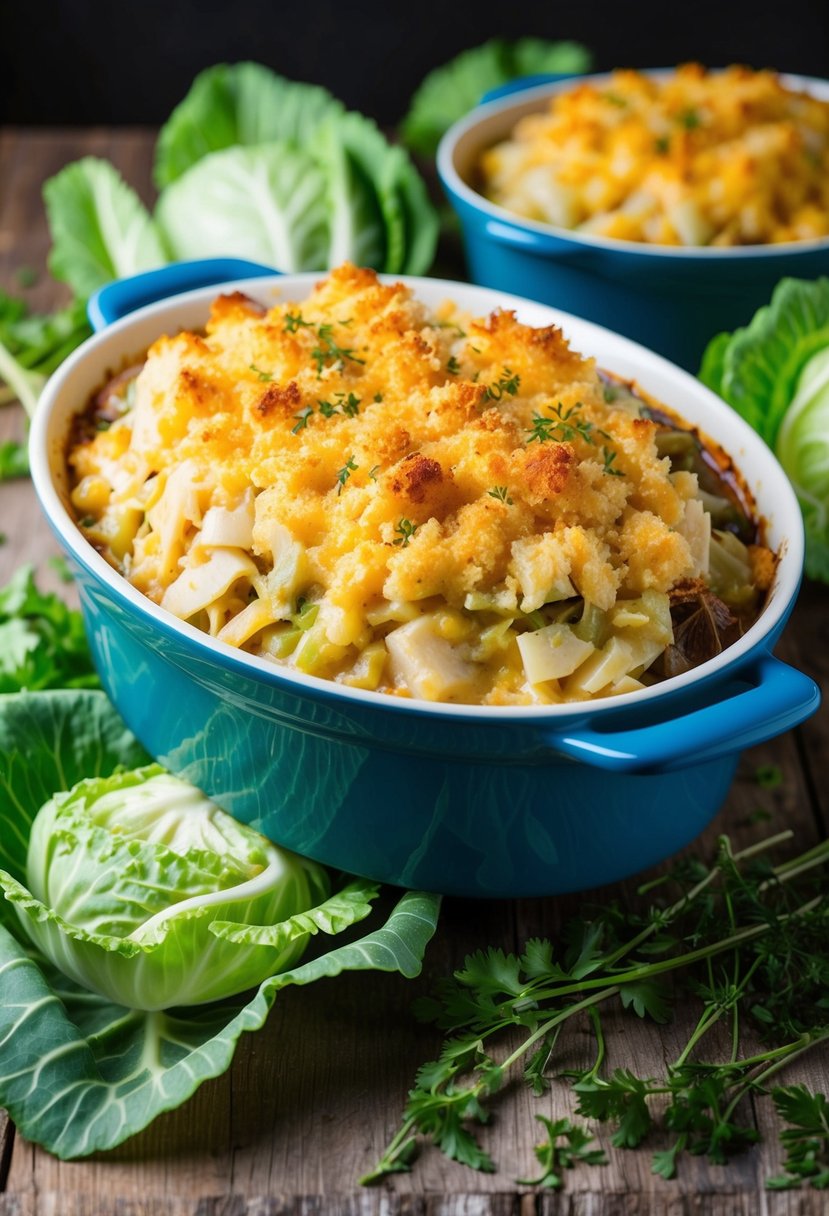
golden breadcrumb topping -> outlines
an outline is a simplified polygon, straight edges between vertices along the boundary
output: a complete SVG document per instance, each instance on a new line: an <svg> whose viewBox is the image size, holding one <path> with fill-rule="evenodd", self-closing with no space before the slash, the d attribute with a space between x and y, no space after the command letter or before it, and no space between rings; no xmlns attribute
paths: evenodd
<svg viewBox="0 0 829 1216"><path fill-rule="evenodd" d="M655 444L656 423L642 416L629 396L614 402L592 359L573 352L559 328L528 328L507 311L476 319L459 313L450 301L432 313L404 285L381 283L373 272L346 265L334 271L305 299L267 309L239 294L218 296L203 335L186 332L159 338L110 425L79 438L68 455L74 478L73 501L85 532L136 587L162 606L228 642L304 670L367 688L444 700L534 703L594 695L572 684L574 670L539 679L519 637L589 611L601 614L604 629L586 642L585 658L607 647L602 631L630 644L630 665L618 661L601 692L623 677L636 681L647 662L640 639L664 635L667 593L679 579L699 575L703 562L687 510L698 490L694 474L675 475ZM617 629L611 619L621 603L631 608Z"/></svg>
<svg viewBox="0 0 829 1216"><path fill-rule="evenodd" d="M480 162L485 195L496 203L527 218L607 237L667 245L742 245L804 240L829 235L829 102L786 88L775 73L734 66L720 72L707 71L697 64L685 64L663 80L631 70L617 71L602 83L584 82L552 97L546 111L521 118L509 138L487 151Z"/></svg>

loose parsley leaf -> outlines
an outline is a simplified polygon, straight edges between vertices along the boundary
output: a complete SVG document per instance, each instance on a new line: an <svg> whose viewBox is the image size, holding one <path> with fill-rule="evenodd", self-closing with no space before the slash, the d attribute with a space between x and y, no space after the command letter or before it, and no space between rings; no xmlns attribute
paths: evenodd
<svg viewBox="0 0 829 1216"><path fill-rule="evenodd" d="M28 476L29 472L29 467L27 449L25 444L13 441L6 441L0 444L0 481L10 480Z"/></svg>
<svg viewBox="0 0 829 1216"><path fill-rule="evenodd" d="M564 1183L563 1171L574 1168L578 1163L590 1165L606 1164L607 1159L603 1149L589 1147L595 1140L585 1128L573 1124L567 1117L554 1121L539 1113L534 1117L545 1127L548 1136L533 1149L543 1171L539 1177L532 1179L516 1179L518 1185L541 1186L556 1190L561 1189Z"/></svg>
<svg viewBox="0 0 829 1216"><path fill-rule="evenodd" d="M260 369L256 364L251 363L248 369L256 374L259 381L264 382L272 382L274 377L272 372Z"/></svg>
<svg viewBox="0 0 829 1216"><path fill-rule="evenodd" d="M671 1007L667 988L657 979L643 980L620 985L619 995L625 1009L632 1008L640 1018L648 1016L654 1021L661 1024L667 1023L671 1018Z"/></svg>
<svg viewBox="0 0 829 1216"><path fill-rule="evenodd" d="M57 688L99 688L98 678L94 671L79 611L71 609L55 594L41 592L36 585L32 566L24 566L18 570L7 585L0 590L0 693Z"/></svg>
<svg viewBox="0 0 829 1216"><path fill-rule="evenodd" d="M488 495L493 497L498 500L507 505L513 505L513 501L508 492L508 488L505 486L496 486L487 491Z"/></svg>
<svg viewBox="0 0 829 1216"><path fill-rule="evenodd" d="M632 1148L639 1144L651 1127L651 1116L647 1101L653 1085L653 1081L640 1079L627 1069L616 1069L610 1078L606 1080L597 1077L587 1078L575 1083L574 1090L578 1096L577 1113L605 1122L612 1119L616 1121L617 1127L610 1141L616 1147Z"/></svg>
<svg viewBox="0 0 829 1216"><path fill-rule="evenodd" d="M778 1114L791 1125L781 1132L780 1140L786 1154L781 1175L767 1179L766 1188L775 1190L790 1189L807 1180L815 1189L829 1189L829 1103L823 1093L813 1093L803 1084L773 1089L772 1095Z"/></svg>

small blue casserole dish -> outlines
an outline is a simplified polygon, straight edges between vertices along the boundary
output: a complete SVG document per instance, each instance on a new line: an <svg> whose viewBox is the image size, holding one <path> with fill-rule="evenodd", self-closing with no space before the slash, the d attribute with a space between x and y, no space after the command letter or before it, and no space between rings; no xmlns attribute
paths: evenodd
<svg viewBox="0 0 829 1216"><path fill-rule="evenodd" d="M637 340L684 367L697 371L706 342L716 333L746 324L785 275L812 279L829 272L829 239L730 248L657 246L585 234L522 218L487 200L474 186L476 165L482 152L509 135L517 121L528 114L545 110L551 96L573 87L573 78L537 77L512 82L451 127L441 142L436 160L442 184L460 221L470 274L475 283L538 300L591 320ZM784 86L829 100L829 82L784 74ZM578 79L602 83L606 75Z"/></svg>
<svg viewBox="0 0 829 1216"><path fill-rule="evenodd" d="M335 867L391 883L466 896L497 897L545 895L602 885L649 866L682 847L706 826L726 795L741 750L793 726L815 710L819 698L813 681L775 659L770 652L791 609L801 577L803 538L799 507L781 467L755 433L697 380L628 340L538 304L464 284L409 279L416 295L429 306L449 297L479 316L497 307L513 308L527 324L561 324L577 349L596 354L600 366L633 380L732 454L767 521L768 542L781 554L776 582L760 619L734 646L691 672L641 692L575 705L500 708L418 702L350 688L282 668L224 645L161 610L108 565L80 533L69 510L65 450L72 419L111 372L132 360L162 333L203 326L215 287L175 291L232 274L232 286L267 303L304 298L318 275L253 277L245 263L172 266L108 288L93 304L94 324L105 327L67 360L46 388L31 432L31 467L39 499L78 579L82 609L95 661L106 689L135 735L171 770L196 784L239 819L254 825L281 844ZM173 296L116 319L120 313L160 294Z"/></svg>

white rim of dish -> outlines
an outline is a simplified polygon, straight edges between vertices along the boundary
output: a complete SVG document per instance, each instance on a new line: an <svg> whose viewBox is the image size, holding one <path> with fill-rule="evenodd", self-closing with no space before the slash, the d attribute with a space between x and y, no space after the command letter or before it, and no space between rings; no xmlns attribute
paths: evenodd
<svg viewBox="0 0 829 1216"><path fill-rule="evenodd" d="M29 450L32 479L45 514L66 548L113 594L160 627L216 657L225 669L237 665L248 675L309 693L393 711L461 720L542 722L643 707L702 682L735 665L758 646L782 619L799 589L804 553L804 535L799 505L787 477L769 449L752 428L694 376L637 343L596 324L546 305L488 288L447 280L384 275L381 280L404 283L416 292L425 288L442 299L460 295L483 314L499 307L539 314L543 322L560 325L567 337L569 330L612 349L611 356L630 361L645 376L665 376L698 396L702 404L721 412L750 456L751 471L759 471L759 482L774 485L774 508L783 521L777 577L769 601L749 631L719 655L680 675L642 690L601 699L548 705L488 706L425 701L354 688L295 671L223 643L160 608L118 573L83 536L55 483L53 467L63 460L68 420L85 407L88 396L106 373L93 377L76 409L71 402L53 421L65 387L88 360L109 346L120 348L121 360L137 351L121 338L151 319L160 321L156 335L195 325L183 317L201 305L205 308L218 293L239 290L273 304L287 292L307 292L321 277L319 272L240 280L188 291L140 308L88 339L64 362L45 387L31 426ZM613 373L614 369L599 355L600 366ZM716 432L707 436L719 444Z"/></svg>
<svg viewBox="0 0 829 1216"><path fill-rule="evenodd" d="M530 110L550 97L584 83L600 83L610 80L614 73L608 72L567 78L560 81L535 86L480 105L453 124L441 139L436 156L438 172L445 185L468 205L491 219L520 231L529 231L541 237L553 238L607 251L624 252L631 256L688 260L726 259L751 260L829 251L829 236L800 241L738 246L673 246L652 244L598 235L530 219L490 201L467 183L456 167L455 154L461 141L493 118L504 116L511 110ZM785 88L809 93L829 103L829 81L818 78L782 73L777 73ZM671 75L674 69L642 69L643 74L659 79ZM491 140L482 140L481 147L490 146Z"/></svg>

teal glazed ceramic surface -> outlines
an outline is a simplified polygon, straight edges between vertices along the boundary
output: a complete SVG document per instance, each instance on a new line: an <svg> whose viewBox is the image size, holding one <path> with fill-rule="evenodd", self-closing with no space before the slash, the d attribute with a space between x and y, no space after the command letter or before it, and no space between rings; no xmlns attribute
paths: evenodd
<svg viewBox="0 0 829 1216"><path fill-rule="evenodd" d="M545 85L535 77L513 83L450 128L437 151L441 182L460 221L470 274L475 283L529 297L589 319L639 341L690 370L697 370L706 343L714 334L746 324L758 308L767 303L777 282L785 276L813 279L829 272L829 239L763 246L682 248L647 245L582 234L521 218L487 200L474 188L474 168L481 152L507 135L521 116L544 108L550 95L573 86L572 79L551 76ZM783 83L829 100L829 82L786 76Z"/></svg>
<svg viewBox="0 0 829 1216"><path fill-rule="evenodd" d="M113 323L68 360L47 389L32 430L31 459L37 492L79 581L81 604L93 654L105 687L136 736L168 767L200 787L240 820L252 823L281 844L333 866L395 884L461 895L502 897L550 894L596 886L645 868L682 847L706 826L726 795L741 750L797 724L817 707L817 690L810 680L770 655L797 592L802 561L802 532L797 504L780 468L758 438L696 381L647 351L575 318L555 317L608 369L639 377L642 386L724 443L768 501L770 540L782 550L778 582L760 621L731 650L690 673L648 691L574 706L496 708L430 704L351 689L292 672L220 644L152 604L109 567L80 534L68 512L63 451L70 420L109 369L165 331L201 323L214 291L201 289L114 320L135 289L119 283L95 305ZM532 324L551 321L549 310L464 285L411 281L427 304L449 296L480 313L502 302ZM318 275L233 283L267 302L281 288L285 298L303 298ZM168 277L141 284L142 300L172 289ZM200 283L212 282L217 272L202 266Z"/></svg>

